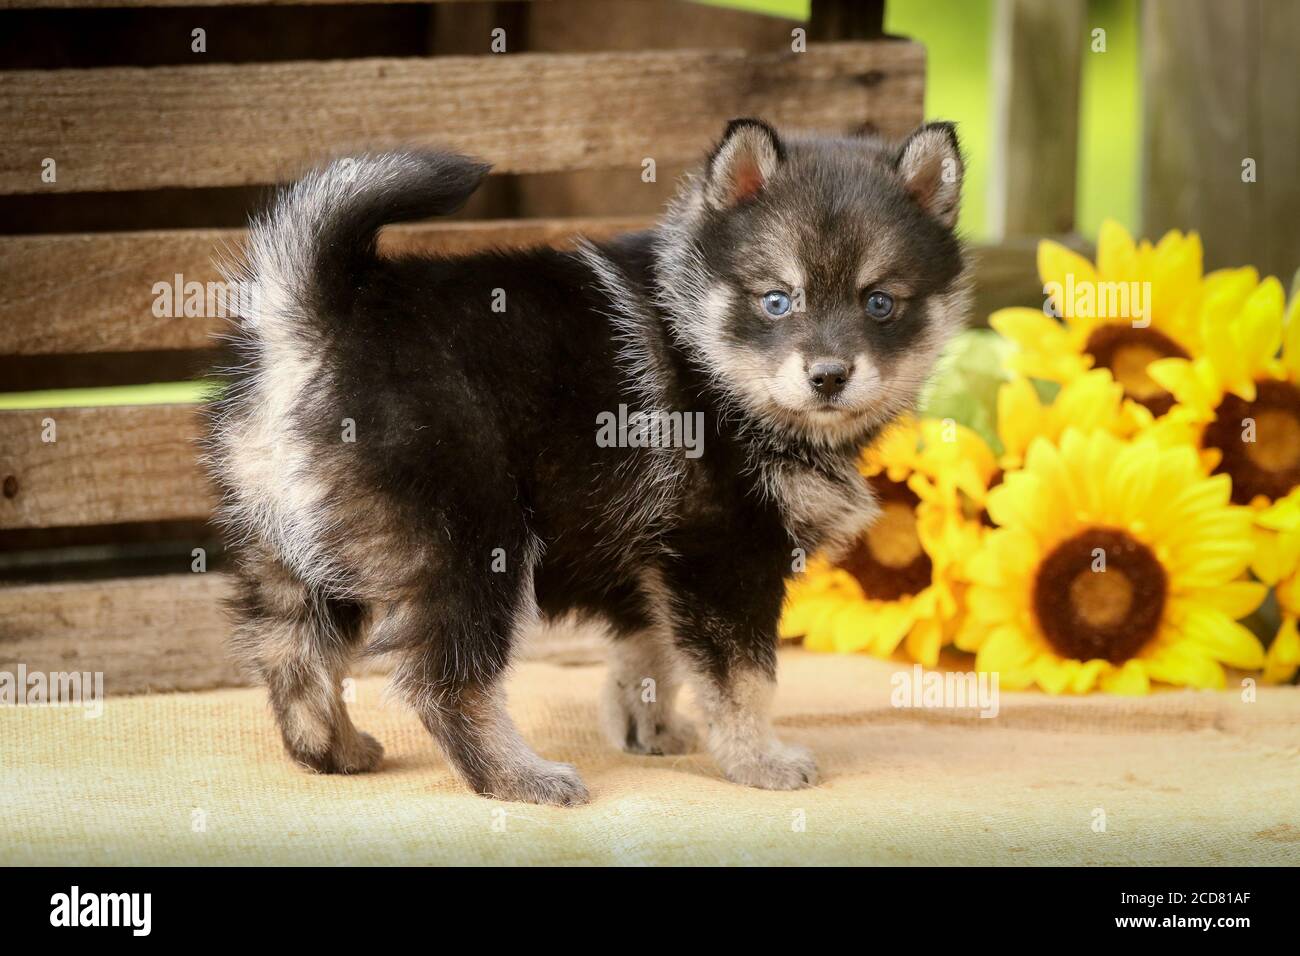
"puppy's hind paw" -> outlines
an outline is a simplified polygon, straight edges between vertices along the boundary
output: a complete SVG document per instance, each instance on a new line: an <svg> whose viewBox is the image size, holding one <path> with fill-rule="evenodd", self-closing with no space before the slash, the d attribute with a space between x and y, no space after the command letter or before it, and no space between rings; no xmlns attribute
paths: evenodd
<svg viewBox="0 0 1300 956"><path fill-rule="evenodd" d="M808 749L795 745L789 745L773 740L764 748L733 760L723 767L725 775L733 782L762 789L777 790L795 790L815 785L818 780L818 771L814 755Z"/></svg>
<svg viewBox="0 0 1300 956"><path fill-rule="evenodd" d="M687 754L695 749L697 737L694 727L687 721L676 715L661 716L659 721L640 719L632 715L628 715L625 735L621 745L623 750L633 754L658 756Z"/></svg>
<svg viewBox="0 0 1300 956"><path fill-rule="evenodd" d="M384 748L372 735L359 731L353 731L333 740L322 752L313 752L285 743L291 756L299 765L318 773L350 775L370 772L378 768L383 759Z"/></svg>
<svg viewBox="0 0 1300 956"><path fill-rule="evenodd" d="M370 772L378 768L383 759L384 751L383 745L371 735L361 731L357 731L355 738L347 748L343 748L336 758L339 773L349 774Z"/></svg>

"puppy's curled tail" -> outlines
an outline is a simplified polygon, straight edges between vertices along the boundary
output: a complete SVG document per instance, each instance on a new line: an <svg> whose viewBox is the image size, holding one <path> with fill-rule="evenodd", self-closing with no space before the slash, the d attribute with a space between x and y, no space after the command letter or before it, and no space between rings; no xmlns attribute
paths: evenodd
<svg viewBox="0 0 1300 956"><path fill-rule="evenodd" d="M377 233L382 226L456 212L472 194L491 167L457 154L433 151L401 151L341 158L314 170L280 193L268 211L252 222L247 247L247 271L241 278L253 282L258 298L257 314L243 317L270 333L263 323L314 315L319 319L344 317L349 313L353 298L377 260Z"/></svg>

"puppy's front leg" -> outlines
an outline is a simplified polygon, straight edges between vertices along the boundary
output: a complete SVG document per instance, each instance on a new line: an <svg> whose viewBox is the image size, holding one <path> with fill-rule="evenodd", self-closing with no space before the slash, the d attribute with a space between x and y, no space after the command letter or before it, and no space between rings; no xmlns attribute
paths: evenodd
<svg viewBox="0 0 1300 956"><path fill-rule="evenodd" d="M802 788L817 783L817 765L808 748L781 742L771 729L770 706L776 688L774 674L764 668L750 665L731 666L724 675L699 674L699 696L708 716L708 748L728 779L741 784L766 789L785 790Z"/></svg>
<svg viewBox="0 0 1300 956"><path fill-rule="evenodd" d="M664 580L662 605L671 610L674 636L686 662L707 720L707 748L729 780L762 789L789 790L816 784L817 764L809 749L779 741L771 726L770 709L776 689L776 631L784 585L778 573L772 581L753 581L755 590L737 589L734 581L722 589L708 587L708 578Z"/></svg>

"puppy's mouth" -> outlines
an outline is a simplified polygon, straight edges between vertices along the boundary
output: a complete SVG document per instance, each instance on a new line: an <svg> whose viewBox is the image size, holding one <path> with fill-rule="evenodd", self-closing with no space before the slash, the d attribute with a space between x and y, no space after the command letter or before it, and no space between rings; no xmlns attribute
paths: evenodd
<svg viewBox="0 0 1300 956"><path fill-rule="evenodd" d="M779 395L778 390L768 387L769 403L785 417L798 418L824 423L839 422L869 414L873 406L869 396L857 398L849 398L844 395L827 396L811 393L798 403L791 403L786 396Z"/></svg>

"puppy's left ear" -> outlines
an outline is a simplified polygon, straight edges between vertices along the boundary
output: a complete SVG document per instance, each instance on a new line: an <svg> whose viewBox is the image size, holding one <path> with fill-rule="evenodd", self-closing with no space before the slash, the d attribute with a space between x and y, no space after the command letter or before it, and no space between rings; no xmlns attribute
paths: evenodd
<svg viewBox="0 0 1300 956"><path fill-rule="evenodd" d="M761 120L745 118L731 121L708 161L704 193L709 205L718 210L731 209L759 195L784 159L784 147L774 128Z"/></svg>
<svg viewBox="0 0 1300 956"><path fill-rule="evenodd" d="M946 122L936 122L922 125L910 135L899 150L895 167L909 193L925 212L948 228L952 228L957 218L964 172L964 166L954 124Z"/></svg>

